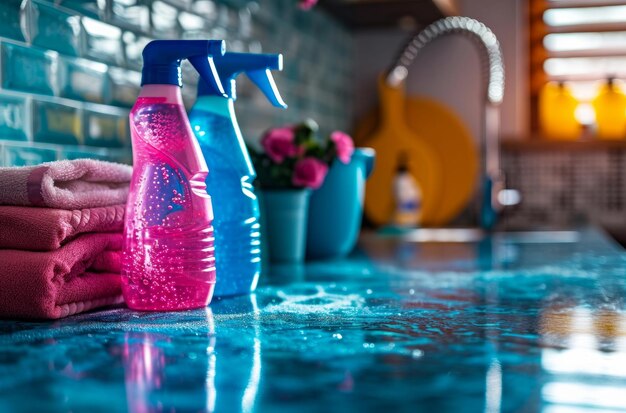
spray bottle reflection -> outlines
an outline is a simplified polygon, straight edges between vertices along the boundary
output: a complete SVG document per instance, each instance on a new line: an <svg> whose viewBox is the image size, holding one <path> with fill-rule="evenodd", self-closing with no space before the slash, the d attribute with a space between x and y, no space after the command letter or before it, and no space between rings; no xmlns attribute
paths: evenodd
<svg viewBox="0 0 626 413"><path fill-rule="evenodd" d="M134 413L188 412L253 411L261 375L261 341L259 335L259 326L253 322L249 334L238 334L239 339L236 346L226 336L236 332L217 328L211 307L191 312L195 318L185 327L179 320L176 324L177 328L173 329L162 323L134 325L125 335L123 353L128 411ZM252 314L258 314L256 297L245 297L245 306L250 308ZM237 365L227 364L234 354L238 360ZM224 338L220 347L220 335Z"/></svg>

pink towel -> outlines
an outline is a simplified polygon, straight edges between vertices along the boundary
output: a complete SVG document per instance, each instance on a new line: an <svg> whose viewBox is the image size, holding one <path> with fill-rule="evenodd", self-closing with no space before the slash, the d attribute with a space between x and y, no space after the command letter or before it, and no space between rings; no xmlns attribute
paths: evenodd
<svg viewBox="0 0 626 413"><path fill-rule="evenodd" d="M46 163L36 166L0 168L0 205L29 206L47 207L62 209L79 209L122 204L126 202L132 170L131 166L108 162L88 159L68 160Z"/></svg>
<svg viewBox="0 0 626 413"><path fill-rule="evenodd" d="M55 319L103 306L122 302L120 274L122 238L122 234L87 234L79 237L57 250L50 252L29 252L14 250L0 250L0 318L10 318Z"/></svg>
<svg viewBox="0 0 626 413"><path fill-rule="evenodd" d="M117 205L108 207L90 208L79 210L67 210L47 208L7 206L0 206L0 248L9 249L16 249L32 251L49 251L57 249L81 234L91 232L122 232L124 220L125 205Z"/></svg>

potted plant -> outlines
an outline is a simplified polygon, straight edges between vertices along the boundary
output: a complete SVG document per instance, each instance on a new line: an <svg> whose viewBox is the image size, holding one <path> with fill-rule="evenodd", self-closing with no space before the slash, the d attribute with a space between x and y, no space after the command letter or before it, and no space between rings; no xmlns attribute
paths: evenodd
<svg viewBox="0 0 626 413"><path fill-rule="evenodd" d="M322 140L318 137L318 125L311 119L294 126L287 126L271 129L264 134L260 142L262 150L248 148L257 173L256 185L260 188L259 195L263 218L265 246L268 247L270 260L274 262L303 262L306 247L308 211L311 191L321 187L332 163L339 153L346 156L346 149L330 139Z"/></svg>
<svg viewBox="0 0 626 413"><path fill-rule="evenodd" d="M316 5L318 0L298 0L298 5L301 10L308 11L310 10Z"/></svg>

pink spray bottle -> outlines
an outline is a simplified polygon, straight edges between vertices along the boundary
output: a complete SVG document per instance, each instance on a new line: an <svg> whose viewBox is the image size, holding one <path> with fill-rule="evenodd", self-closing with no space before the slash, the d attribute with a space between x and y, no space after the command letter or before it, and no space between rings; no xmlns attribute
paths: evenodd
<svg viewBox="0 0 626 413"><path fill-rule="evenodd" d="M190 126L181 97L181 59L188 59L203 79L223 91L211 57L224 54L224 41L183 40L179 41L157 40L148 44L143 52L142 90L130 113L134 168L126 211L125 238L122 273L123 292L126 303L130 309L155 311L192 309L206 306L212 298L215 281L215 269L212 204L205 183L208 172L207 165Z"/></svg>

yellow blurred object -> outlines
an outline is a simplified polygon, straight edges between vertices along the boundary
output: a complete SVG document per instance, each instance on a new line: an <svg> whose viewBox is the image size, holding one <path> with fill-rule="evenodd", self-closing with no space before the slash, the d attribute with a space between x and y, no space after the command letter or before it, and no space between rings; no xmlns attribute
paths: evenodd
<svg viewBox="0 0 626 413"><path fill-rule="evenodd" d="M442 226L447 224L458 216L471 200L476 190L479 171L479 157L477 149L477 143L461 119L449 108L431 99L426 98L410 97L406 103L406 119L411 130L415 132L422 141L431 145L439 155L443 172L443 186L438 189L441 193L440 205L436 212L425 220L432 226Z"/></svg>
<svg viewBox="0 0 626 413"><path fill-rule="evenodd" d="M550 82L545 85L540 92L539 101L539 118L542 134L545 138L559 140L576 140L581 137L582 129L580 124L576 118L576 110L579 104L578 100L573 96L569 88L563 83Z"/></svg>
<svg viewBox="0 0 626 413"><path fill-rule="evenodd" d="M378 225L386 225L392 221L396 210L393 192L393 184L397 171L399 154L405 153L407 157L407 165L408 171L418 183L422 191L422 216L432 215L436 212L440 204L442 181L441 161L437 152L433 150L431 146L415 137L415 133L408 128L405 118L405 98L403 90L389 85L381 78L379 82L380 112L380 125L369 134L367 139L358 142L372 148L376 151L376 166L366 184L365 214L369 220Z"/></svg>
<svg viewBox="0 0 626 413"><path fill-rule="evenodd" d="M597 136L602 139L622 139L626 138L626 96L619 86L614 81L611 77L604 86L603 85L593 102L593 106L596 114Z"/></svg>
<svg viewBox="0 0 626 413"><path fill-rule="evenodd" d="M449 108L431 99L422 97L405 97L404 106L404 121L416 139L425 143L437 154L437 158L440 163L441 176L441 183L434 197L439 198L438 208L434 209L422 209L421 226L442 226L451 222L467 206L475 192L478 180L479 160L476 141L460 118ZM378 110L373 110L360 121L354 133L355 142L359 145L364 146L379 122ZM423 194L424 199L429 195Z"/></svg>

